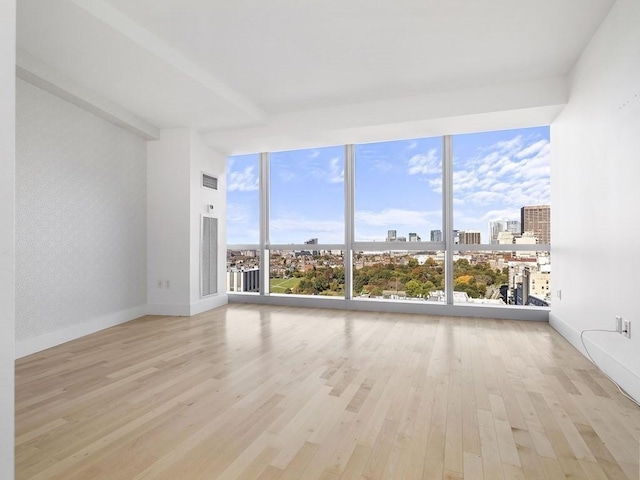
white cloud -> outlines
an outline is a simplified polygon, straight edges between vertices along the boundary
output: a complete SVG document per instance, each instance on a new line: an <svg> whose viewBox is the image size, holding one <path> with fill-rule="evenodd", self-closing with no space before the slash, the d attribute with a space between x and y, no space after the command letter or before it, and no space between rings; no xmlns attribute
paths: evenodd
<svg viewBox="0 0 640 480"><path fill-rule="evenodd" d="M549 144L548 141L543 139L536 142L519 151L515 156L518 158L524 158L535 154L539 152L544 148L548 148Z"/></svg>
<svg viewBox="0 0 640 480"><path fill-rule="evenodd" d="M425 175L438 174L441 172L440 163L440 158L438 157L436 149L431 149L425 154L417 154L410 158L407 164L408 168L407 172L411 175L420 174Z"/></svg>
<svg viewBox="0 0 640 480"><path fill-rule="evenodd" d="M507 140L498 142L491 147L490 146L490 150L494 150L494 149L498 150L502 152L512 152L520 146L522 141L522 136L519 135L510 140Z"/></svg>
<svg viewBox="0 0 640 480"><path fill-rule="evenodd" d="M254 166L249 166L240 171L230 172L228 188L229 191L252 191L257 190L259 181L257 175L254 171Z"/></svg>
<svg viewBox="0 0 640 480"><path fill-rule="evenodd" d="M270 220L271 240L272 243L302 243L310 238L318 238L320 243L344 243L344 220L314 220L305 218L293 217L278 217Z"/></svg>
<svg viewBox="0 0 640 480"><path fill-rule="evenodd" d="M440 216L442 211L424 211L397 209L386 209L378 212L372 211L356 211L355 216L356 224L375 226L414 226L426 222L431 217Z"/></svg>
<svg viewBox="0 0 640 480"><path fill-rule="evenodd" d="M509 208L509 213L524 205L549 202L550 194L549 182L550 176L550 146L547 140L532 140L528 141L519 135L509 140L498 142L483 150L480 155L461 161L457 159L454 171L454 190L459 199L469 205L500 205Z"/></svg>
<svg viewBox="0 0 640 480"><path fill-rule="evenodd" d="M496 219L520 219L520 210L516 208L511 208L509 209L501 209L491 210L487 212L482 216L482 220L487 222L489 221L493 221Z"/></svg>
<svg viewBox="0 0 640 480"><path fill-rule="evenodd" d="M465 197L465 201L478 205L486 205L503 200L505 196L501 194L495 192L487 191L477 191L471 193Z"/></svg>
<svg viewBox="0 0 640 480"><path fill-rule="evenodd" d="M413 150L418 147L418 142L416 141L411 141L407 146L407 150Z"/></svg>
<svg viewBox="0 0 640 480"><path fill-rule="evenodd" d="M328 181L331 183L340 183L344 182L344 173L343 162L338 158L334 158L330 160L330 167L328 175Z"/></svg>

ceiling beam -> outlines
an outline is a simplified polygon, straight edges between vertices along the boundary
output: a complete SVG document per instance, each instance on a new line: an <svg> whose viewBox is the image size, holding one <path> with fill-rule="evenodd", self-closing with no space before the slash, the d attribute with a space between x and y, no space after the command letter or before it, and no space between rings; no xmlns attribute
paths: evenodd
<svg viewBox="0 0 640 480"><path fill-rule="evenodd" d="M140 47L153 54L185 75L198 82L209 90L215 95L225 100L248 115L251 119L259 123L265 123L267 119L267 114L239 92L235 90L211 73L190 60L180 52L103 0L70 0L70 1L113 29L136 43Z"/></svg>
<svg viewBox="0 0 640 480"><path fill-rule="evenodd" d="M16 58L16 77L25 81L71 103L147 140L158 140L160 135L158 128L92 91L76 83L22 50L18 50Z"/></svg>

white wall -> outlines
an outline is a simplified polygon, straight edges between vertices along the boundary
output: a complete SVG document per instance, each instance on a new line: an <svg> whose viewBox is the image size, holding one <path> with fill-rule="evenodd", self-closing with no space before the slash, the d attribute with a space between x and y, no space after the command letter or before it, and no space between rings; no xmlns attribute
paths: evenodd
<svg viewBox="0 0 640 480"><path fill-rule="evenodd" d="M189 253L190 225L190 130L184 129L162 129L160 140L147 142L148 241L147 249L148 261L148 294L149 314L189 315L190 298L190 257Z"/></svg>
<svg viewBox="0 0 640 480"><path fill-rule="evenodd" d="M181 128L161 130L160 140L148 142L148 312L152 314L189 316L227 303L226 288L222 287L224 283L226 264L225 226L226 208L224 190L226 159L206 146L196 132ZM200 299L200 240L201 216L208 213L207 208L210 203L215 206L214 215L219 218L219 294ZM213 191L201 187L201 173L207 173L218 177L219 191Z"/></svg>
<svg viewBox="0 0 640 480"><path fill-rule="evenodd" d="M14 478L14 371L15 265L14 212L15 162L14 138L15 134L15 51L16 9L15 0L0 1L0 93L0 168L0 383L0 478L9 479Z"/></svg>
<svg viewBox="0 0 640 480"><path fill-rule="evenodd" d="M618 0L579 60L572 74L570 101L551 128L553 149L552 174L553 290L561 290L561 299L553 298L550 323L579 348L579 333L584 329L614 329L616 314L632 320L632 339L627 339L617 333L587 333L589 350L602 368L636 398L640 400L640 309L638 305L638 290L640 219L637 209L640 205L640 15L640 3L636 0Z"/></svg>
<svg viewBox="0 0 640 480"><path fill-rule="evenodd" d="M18 357L142 315L146 307L146 151L144 140L74 105L19 79L17 83L16 154L16 332Z"/></svg>
<svg viewBox="0 0 640 480"><path fill-rule="evenodd" d="M190 153L190 187L191 191L190 222L190 314L193 315L227 303L226 286L226 194L226 157L219 153L214 151L204 144L200 135L196 132L191 132ZM200 298L200 256L201 218L202 214L212 215L218 219L218 294L208 296L204 298ZM218 178L218 191L202 187L202 176L203 172ZM214 205L213 214L208 212L207 205Z"/></svg>

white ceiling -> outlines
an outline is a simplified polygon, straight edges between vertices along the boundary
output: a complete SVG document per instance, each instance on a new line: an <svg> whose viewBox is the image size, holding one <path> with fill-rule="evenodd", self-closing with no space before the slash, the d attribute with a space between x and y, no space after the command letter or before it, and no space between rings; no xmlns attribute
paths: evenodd
<svg viewBox="0 0 640 480"><path fill-rule="evenodd" d="M436 131L438 124L460 129L479 128L478 115L494 118L511 111L514 125L551 121L567 97L566 76L615 0L538 0L531 2L512 0L217 0L19 0L18 5L18 57L36 61L73 84L95 94L158 128L191 127L205 133L209 144L233 152L308 143L381 138L403 125L415 133ZM436 119L473 119L451 125Z"/></svg>

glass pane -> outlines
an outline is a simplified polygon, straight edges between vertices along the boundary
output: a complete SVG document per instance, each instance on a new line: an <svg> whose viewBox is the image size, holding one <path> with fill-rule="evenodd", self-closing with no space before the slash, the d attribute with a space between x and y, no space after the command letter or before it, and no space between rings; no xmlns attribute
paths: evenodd
<svg viewBox="0 0 640 480"><path fill-rule="evenodd" d="M273 153L270 157L270 242L277 244L295 243L300 244L309 241L316 243L333 244L344 243L344 161L343 146Z"/></svg>
<svg viewBox="0 0 640 480"><path fill-rule="evenodd" d="M550 243L550 139L548 127L532 128L460 135L453 136L453 177L455 238L461 244Z"/></svg>
<svg viewBox="0 0 640 480"><path fill-rule="evenodd" d="M228 161L227 176L227 244L259 244L259 154L230 157Z"/></svg>
<svg viewBox="0 0 640 480"><path fill-rule="evenodd" d="M270 254L270 293L279 294L337 296L344 297L344 259L342 251L313 250L272 250Z"/></svg>
<svg viewBox="0 0 640 480"><path fill-rule="evenodd" d="M442 241L440 239L431 240L442 228L442 156L441 147L442 139L433 138L355 145L355 237L357 241Z"/></svg>
<svg viewBox="0 0 640 480"><path fill-rule="evenodd" d="M258 293L260 290L260 259L257 245L255 249L245 250L241 250L227 249L227 291L236 293L243 292L249 292Z"/></svg>
<svg viewBox="0 0 640 480"><path fill-rule="evenodd" d="M353 298L368 298L444 302L444 251L414 253L394 251L385 252L354 252L353 269Z"/></svg>
<svg viewBox="0 0 640 480"><path fill-rule="evenodd" d="M454 252L454 303L490 304L499 305L518 305L549 306L551 302L551 269L550 254L546 252L511 252L476 251L472 252Z"/></svg>

